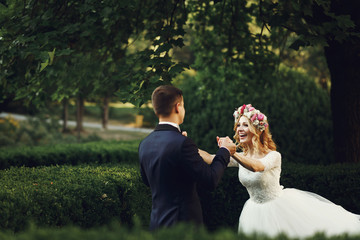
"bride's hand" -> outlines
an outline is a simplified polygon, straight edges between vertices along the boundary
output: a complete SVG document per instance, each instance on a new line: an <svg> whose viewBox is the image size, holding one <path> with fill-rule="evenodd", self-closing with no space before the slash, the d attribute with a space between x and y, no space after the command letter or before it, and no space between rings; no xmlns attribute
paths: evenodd
<svg viewBox="0 0 360 240"><path fill-rule="evenodd" d="M230 153L230 155L233 155L236 151L236 146L233 142L228 136L226 137L221 137L220 139L217 135L217 142L219 147L224 147L228 149Z"/></svg>
<svg viewBox="0 0 360 240"><path fill-rule="evenodd" d="M183 136L187 137L187 133L188 132L184 131L182 133Z"/></svg>

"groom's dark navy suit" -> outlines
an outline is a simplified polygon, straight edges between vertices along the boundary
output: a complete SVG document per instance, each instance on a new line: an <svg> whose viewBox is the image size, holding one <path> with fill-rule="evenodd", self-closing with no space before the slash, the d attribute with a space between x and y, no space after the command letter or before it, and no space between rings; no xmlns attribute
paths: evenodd
<svg viewBox="0 0 360 240"><path fill-rule="evenodd" d="M210 189L214 189L218 184L223 173L229 162L230 154L226 148L220 148L217 153L211 165L206 164L198 153L198 148L191 139L182 135L177 128L166 124L161 124L156 127L154 131L141 142L139 146L139 154L141 175L144 183L151 188L152 196L152 208L150 220L150 229L153 230L163 226L170 226L178 222L193 222L199 224L203 223L202 210L196 188L197 183Z"/></svg>

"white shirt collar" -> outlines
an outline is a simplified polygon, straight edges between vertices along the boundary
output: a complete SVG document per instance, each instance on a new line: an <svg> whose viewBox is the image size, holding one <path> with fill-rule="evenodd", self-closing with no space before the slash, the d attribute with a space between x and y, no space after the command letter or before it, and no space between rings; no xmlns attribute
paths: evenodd
<svg viewBox="0 0 360 240"><path fill-rule="evenodd" d="M179 125L175 123L171 122L168 122L162 121L158 123L160 124L158 125L162 124L166 124L176 127L179 131L180 133L181 131Z"/></svg>

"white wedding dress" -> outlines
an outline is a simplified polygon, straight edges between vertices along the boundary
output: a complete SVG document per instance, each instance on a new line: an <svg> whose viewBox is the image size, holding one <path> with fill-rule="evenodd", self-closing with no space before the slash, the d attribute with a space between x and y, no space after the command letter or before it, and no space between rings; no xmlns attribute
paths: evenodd
<svg viewBox="0 0 360 240"><path fill-rule="evenodd" d="M328 236L344 234L355 235L360 235L360 216L347 211L343 208L316 194L291 188L285 190L280 184L281 162L281 156L279 152L273 151L260 160L266 168L263 172L252 172L243 167L232 158L229 167L239 167L238 177L240 181L246 188L251 198L245 203L239 219L239 232L247 234L264 234L273 237L281 233L285 233L289 237L303 238L311 236L316 233L321 232Z"/></svg>

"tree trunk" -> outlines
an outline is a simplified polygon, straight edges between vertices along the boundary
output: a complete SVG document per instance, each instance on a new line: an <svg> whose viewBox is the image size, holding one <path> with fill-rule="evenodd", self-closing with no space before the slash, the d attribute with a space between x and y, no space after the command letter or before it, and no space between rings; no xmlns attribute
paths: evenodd
<svg viewBox="0 0 360 240"><path fill-rule="evenodd" d="M68 103L69 103L67 98L66 98L62 100L63 104L63 112L62 116L63 122L63 128L62 132L69 132L68 125L67 127L68 119Z"/></svg>
<svg viewBox="0 0 360 240"><path fill-rule="evenodd" d="M102 107L101 105L102 117L102 125L103 129L107 129L108 122L109 118L109 106L110 98L109 96L105 96L103 100Z"/></svg>
<svg viewBox="0 0 360 240"><path fill-rule="evenodd" d="M82 96L78 96L76 102L76 130L78 134L78 137L80 137L80 135L83 130L83 124L84 106L84 98Z"/></svg>
<svg viewBox="0 0 360 240"><path fill-rule="evenodd" d="M347 39L341 42L335 41L328 42L328 47L325 47L325 53L331 77L331 104L333 120L334 146L335 148L335 157L337 162L360 162L360 68L359 64L360 60L360 39L358 38L349 36ZM331 0L331 10L338 15L349 15L356 26L354 32L360 32L360 16L358 12L360 1L356 0L345 0L341 1Z"/></svg>
<svg viewBox="0 0 360 240"><path fill-rule="evenodd" d="M343 43L333 42L329 43L329 46L325 48L325 53L331 76L331 103L333 122L334 145L335 149L335 157L337 162L360 162L360 65L360 43L358 40L353 42L348 41Z"/></svg>

